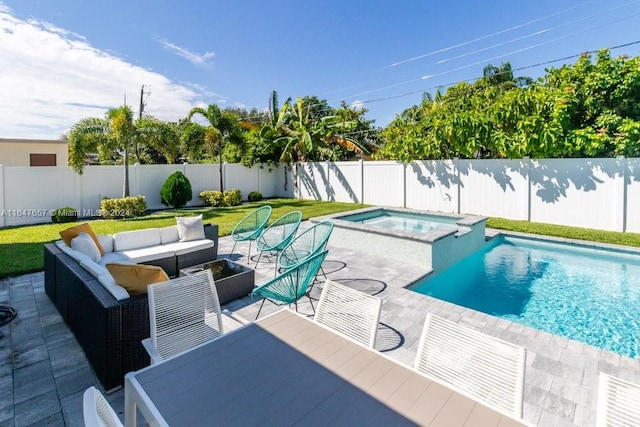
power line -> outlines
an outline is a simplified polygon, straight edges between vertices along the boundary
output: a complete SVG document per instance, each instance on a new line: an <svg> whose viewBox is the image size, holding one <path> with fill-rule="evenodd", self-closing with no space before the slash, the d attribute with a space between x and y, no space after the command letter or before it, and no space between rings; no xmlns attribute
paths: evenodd
<svg viewBox="0 0 640 427"><path fill-rule="evenodd" d="M386 69L390 68L430 56L441 53L477 42L483 40L502 34L548 19L565 13L585 6L596 1L592 0L570 8L530 21L496 32L471 40L437 50L391 64L382 69Z"/></svg>

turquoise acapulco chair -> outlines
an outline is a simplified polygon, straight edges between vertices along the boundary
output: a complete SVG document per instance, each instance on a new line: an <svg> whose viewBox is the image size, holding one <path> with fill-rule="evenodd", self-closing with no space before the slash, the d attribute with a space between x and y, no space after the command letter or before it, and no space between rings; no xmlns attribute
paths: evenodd
<svg viewBox="0 0 640 427"><path fill-rule="evenodd" d="M297 312L297 301L307 294L312 308L315 312L311 299L308 295L307 291L309 287L314 281L317 273L328 252L326 250L311 257L305 261L293 267L280 275L257 287L253 291L251 295L254 296L262 297L263 299L256 317L257 319L266 299L277 305L289 305L294 304Z"/></svg>
<svg viewBox="0 0 640 427"><path fill-rule="evenodd" d="M251 242L257 239L264 229L271 214L272 210L271 206L266 205L258 208L246 215L233 229L231 233L231 237L235 241L231 253L232 255L237 243L241 241L249 241L249 246L247 256L247 263L249 263L251 248Z"/></svg>
<svg viewBox="0 0 640 427"><path fill-rule="evenodd" d="M303 216L301 211L292 211L275 220L274 222L264 229L256 241L257 248L260 252L255 266L256 268L264 251L274 251L278 255L280 251L287 247L294 237L301 222ZM275 273L277 273L277 261L275 267Z"/></svg>

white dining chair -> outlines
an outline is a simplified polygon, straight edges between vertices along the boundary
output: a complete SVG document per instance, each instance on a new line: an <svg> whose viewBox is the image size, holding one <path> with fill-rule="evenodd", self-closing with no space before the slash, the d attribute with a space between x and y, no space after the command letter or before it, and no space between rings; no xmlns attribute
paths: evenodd
<svg viewBox="0 0 640 427"><path fill-rule="evenodd" d="M425 322L414 365L414 369L459 391L482 403L500 410L511 416L522 418L526 353L525 349L521 347L429 313Z"/></svg>
<svg viewBox="0 0 640 427"><path fill-rule="evenodd" d="M83 417L85 427L122 427L123 425L116 413L107 401L100 391L98 391L93 385L85 390L83 397Z"/></svg>
<svg viewBox="0 0 640 427"><path fill-rule="evenodd" d="M597 413L596 425L599 427L605 427L640 426L640 385L606 374L601 372L599 378Z"/></svg>
<svg viewBox="0 0 640 427"><path fill-rule="evenodd" d="M314 318L315 321L343 334L360 343L371 348L375 347L377 331L382 303L381 299L348 287L328 279L325 282Z"/></svg>
<svg viewBox="0 0 640 427"><path fill-rule="evenodd" d="M209 269L197 273L148 286L149 315L150 323L150 338L143 340L143 345L149 354L152 364L158 363L165 359L190 348L220 336L224 333L221 309L213 277Z"/></svg>

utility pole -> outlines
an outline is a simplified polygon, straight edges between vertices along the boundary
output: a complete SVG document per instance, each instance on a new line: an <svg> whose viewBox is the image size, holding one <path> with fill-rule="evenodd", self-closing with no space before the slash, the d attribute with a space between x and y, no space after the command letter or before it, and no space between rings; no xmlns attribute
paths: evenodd
<svg viewBox="0 0 640 427"><path fill-rule="evenodd" d="M139 115L139 119L142 119L144 108L147 105L144 101L144 97L145 93L148 97L151 93L150 91L146 92L145 91L145 86L144 83L141 87L140 96ZM137 162L141 164L140 149L136 139L135 147Z"/></svg>
<svg viewBox="0 0 640 427"><path fill-rule="evenodd" d="M145 87L144 83L141 87L140 98L139 117L140 118L142 118L143 114L144 108L146 105L146 103L144 101L144 97L145 93L148 97L151 93L152 92L146 92L144 91Z"/></svg>

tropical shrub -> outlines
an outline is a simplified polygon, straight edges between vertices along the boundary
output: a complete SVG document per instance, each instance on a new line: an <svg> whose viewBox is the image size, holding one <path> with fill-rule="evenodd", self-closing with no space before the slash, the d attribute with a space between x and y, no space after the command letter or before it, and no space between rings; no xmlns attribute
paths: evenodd
<svg viewBox="0 0 640 427"><path fill-rule="evenodd" d="M192 199L192 190L189 179L180 171L176 171L167 178L161 189L161 202L166 206L170 206L174 208L181 208L185 206L187 202Z"/></svg>
<svg viewBox="0 0 640 427"><path fill-rule="evenodd" d="M224 192L224 200L225 206L235 206L240 205L241 201L241 191L237 189L233 189Z"/></svg>
<svg viewBox="0 0 640 427"><path fill-rule="evenodd" d="M121 198L105 198L101 201L99 213L100 216L107 219L118 218L136 217L144 215L147 209L146 201L144 196L140 195Z"/></svg>
<svg viewBox="0 0 640 427"><path fill-rule="evenodd" d="M253 202L262 200L263 196L262 196L261 192L255 191L253 191L248 194L248 200L249 202Z"/></svg>
<svg viewBox="0 0 640 427"><path fill-rule="evenodd" d="M208 191L204 191L200 193L198 197L203 200L206 205L214 207L224 206L224 195L219 191L212 190Z"/></svg>
<svg viewBox="0 0 640 427"><path fill-rule="evenodd" d="M53 223L63 223L72 222L76 221L78 216L78 210L72 207L63 207L54 210L51 215Z"/></svg>

